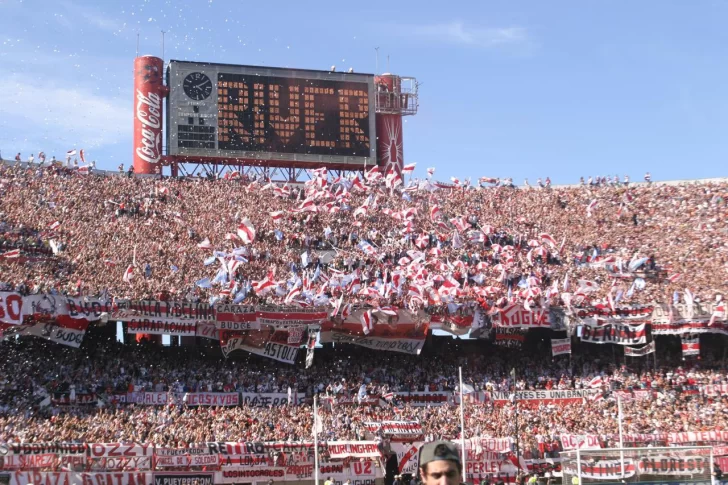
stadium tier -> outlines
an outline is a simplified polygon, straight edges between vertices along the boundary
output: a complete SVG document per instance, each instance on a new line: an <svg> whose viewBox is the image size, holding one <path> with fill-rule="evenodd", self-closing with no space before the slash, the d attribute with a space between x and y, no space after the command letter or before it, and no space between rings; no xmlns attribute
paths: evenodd
<svg viewBox="0 0 728 485"><path fill-rule="evenodd" d="M368 481L415 471L420 444L440 437L460 441L458 367L463 367L466 479L515 481L519 471L561 477L559 451L619 446L618 401L622 402L623 443L629 447L711 445L718 464L726 441L725 294L727 279L726 199L728 183L610 184L520 189L485 177L472 187L469 181L409 180L405 172L370 170L355 178L332 178L321 168L303 185L286 185L232 174L221 180L112 175L59 166L17 164L0 167L0 323L3 334L0 391L0 452L15 484L44 483L54 479L96 480L106 472L125 476L120 484L194 471L202 482L307 481L313 477L313 434L320 442L320 473ZM636 481L643 460L653 473L660 464L634 451L629 481ZM689 459L701 481L710 474L704 463ZM313 426L314 396L319 409L321 426ZM161 335L171 336L176 347L161 347ZM129 460L115 460L121 446ZM127 344L116 342L118 327Z"/></svg>

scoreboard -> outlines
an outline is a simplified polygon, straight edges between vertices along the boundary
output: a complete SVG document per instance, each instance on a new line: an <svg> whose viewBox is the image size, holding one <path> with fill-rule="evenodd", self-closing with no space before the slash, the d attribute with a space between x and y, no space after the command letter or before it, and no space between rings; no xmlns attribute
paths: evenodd
<svg viewBox="0 0 728 485"><path fill-rule="evenodd" d="M167 85L170 90L167 103L167 153L174 156L234 158L296 162L318 162L357 165L376 165L376 139L374 105L374 75L176 61L171 61L167 69Z"/></svg>

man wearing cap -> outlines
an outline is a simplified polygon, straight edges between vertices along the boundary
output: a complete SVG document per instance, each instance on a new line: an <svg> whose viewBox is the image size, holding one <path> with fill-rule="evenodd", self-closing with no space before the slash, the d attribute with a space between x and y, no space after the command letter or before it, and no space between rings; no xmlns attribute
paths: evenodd
<svg viewBox="0 0 728 485"><path fill-rule="evenodd" d="M456 447L452 442L446 441L435 441L423 445L420 451L419 463L421 480L423 485L459 485L462 472L462 465L458 451Z"/></svg>

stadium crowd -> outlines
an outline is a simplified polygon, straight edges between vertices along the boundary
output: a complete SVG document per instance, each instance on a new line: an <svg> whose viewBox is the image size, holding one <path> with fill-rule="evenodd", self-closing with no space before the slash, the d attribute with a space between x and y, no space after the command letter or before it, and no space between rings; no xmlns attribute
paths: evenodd
<svg viewBox="0 0 728 485"><path fill-rule="evenodd" d="M0 279L5 285L31 292L61 292L73 295L194 300L227 299L248 303L281 303L307 274L309 288L297 298L320 304L345 294L345 302L365 301L377 305L437 307L448 302L464 303L478 298L489 306L528 301L532 307L551 304L574 305L611 299L620 304L663 301L690 295L696 301L712 301L728 288L728 183L698 183L681 185L604 183L567 188L552 187L520 189L504 184L485 187L417 181L402 185L381 174L369 174L367 179L329 181L319 172L307 187L289 187L239 177L225 180L158 179L80 175L77 170L54 166L0 166L2 249L16 248L16 241L52 250L53 257L34 257L30 263L5 256ZM367 287L383 288L390 287L375 298ZM240 227L254 231L241 241ZM271 287L257 286L266 281L277 283ZM423 294L414 298L408 288Z"/></svg>
<svg viewBox="0 0 728 485"><path fill-rule="evenodd" d="M681 299L712 302L728 289L728 183L660 184L594 183L568 188L546 186L522 189L485 180L473 188L467 183L440 184L428 179L402 184L389 175L372 173L354 180L330 180L320 171L307 186L292 187L239 177L211 180L82 175L78 169L55 166L4 166L0 166L0 283L4 290L118 298L276 304L290 300L295 287L304 289L293 301L327 305L343 295L347 303L443 310L447 303L502 307L510 303L577 306L608 302L634 304ZM562 433L594 433L612 440L617 431L616 404L609 391L616 386L654 389L654 398L625 402L625 432L644 433L724 429L728 423L726 399L681 392L685 388L728 382L724 364L701 362L701 367L632 371L577 357L573 363L511 351L468 357L443 349L430 358L361 351L357 355L325 354L308 370L267 361L206 360L138 347L106 345L76 349L55 348L22 339L0 343L0 442L21 441L151 442L171 446L210 441L308 440L312 433L311 403L275 408L244 405L228 408L127 405L112 396L130 391L170 391L288 392L333 396L356 395L362 383L372 397L392 392L456 390L457 365L464 365L465 379L478 391L546 388L579 389L601 375L604 398L564 407L542 405L536 408L469 401L465 409L468 436L517 437L522 453L535 456ZM369 438L362 422L387 420L419 420L428 439L459 437L459 417L452 405L419 407L395 401L387 406L342 405L324 399L324 440ZM47 396L72 390L74 394L95 393L100 406L39 406Z"/></svg>
<svg viewBox="0 0 728 485"><path fill-rule="evenodd" d="M369 396L382 396L388 392L457 391L457 365L464 365L464 380L478 390L545 389L575 389L588 387L593 378L599 375L604 398L563 405L547 404L528 406L468 401L465 408L467 436L515 437L518 424L519 449L525 457L539 457L560 449L560 434L594 434L603 436L605 444L615 444L618 429L612 389L649 389L655 393L650 399L631 399L624 402L624 432L644 434L725 429L728 424L728 400L689 392L707 384L728 384L724 361L702 362L688 366L668 365L658 369L631 369L613 364L610 359L596 360L593 352L574 359L570 368L568 358L549 359L545 356L489 347L484 351L453 351L458 341L445 342L424 358L347 348L319 349L315 367L304 369L254 357L243 360L210 359L181 348L152 349L145 345L101 344L78 349L62 348L33 338L0 343L4 358L0 365L0 442L70 441L75 442L150 442L171 447L210 441L267 441L310 440L312 435L312 395L318 395L324 425L321 440L377 439L363 426L364 422L388 420L419 420L426 439L459 438L459 415L454 401L438 405L416 406L397 400L378 406L357 404L358 390L363 383ZM301 403L281 406L191 407L179 401L164 407L122 403L113 397L128 391L161 391L276 392L285 395L289 389L307 398ZM45 397L68 393L72 388L76 396L94 394L92 403L38 405ZM345 397L353 398L353 403L345 404ZM510 369L518 370L513 380Z"/></svg>

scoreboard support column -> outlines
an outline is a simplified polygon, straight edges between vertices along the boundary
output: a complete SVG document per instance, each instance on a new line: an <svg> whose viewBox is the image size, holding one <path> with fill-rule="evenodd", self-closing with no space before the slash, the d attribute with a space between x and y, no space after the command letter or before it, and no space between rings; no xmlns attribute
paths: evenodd
<svg viewBox="0 0 728 485"><path fill-rule="evenodd" d="M163 83L163 60L153 56L142 56L136 58L134 64L134 100L133 143L133 165L135 173L146 174L161 174L162 164L162 152L163 112L162 101L168 92Z"/></svg>

